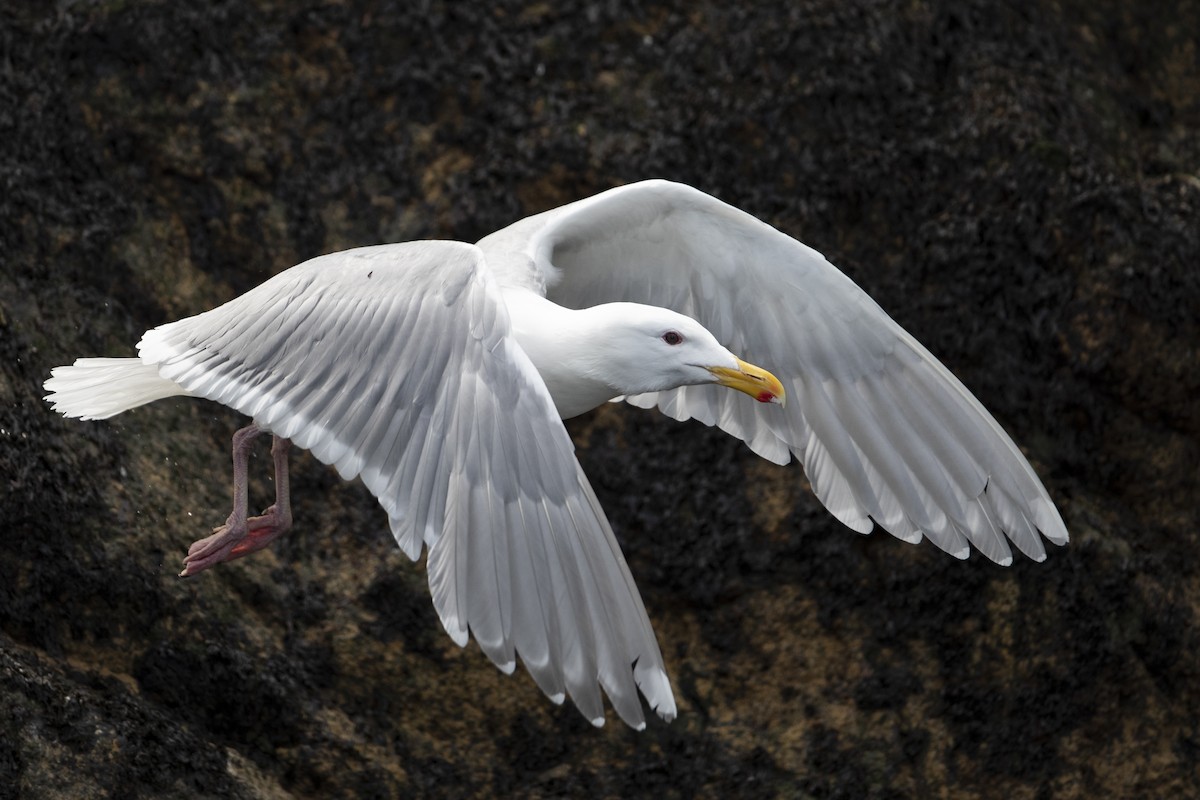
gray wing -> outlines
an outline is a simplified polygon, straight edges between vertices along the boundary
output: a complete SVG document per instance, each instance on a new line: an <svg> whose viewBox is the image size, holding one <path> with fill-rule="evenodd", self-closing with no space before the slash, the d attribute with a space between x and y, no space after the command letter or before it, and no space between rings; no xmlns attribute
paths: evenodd
<svg viewBox="0 0 1200 800"><path fill-rule="evenodd" d="M384 507L399 545L414 560L427 543L430 589L443 625L457 643L465 646L469 630L499 668L510 673L519 654L541 689L559 703L566 691L595 725L604 722L601 686L624 721L638 728L644 725L638 687L661 716L672 719L676 709L655 637L632 578L540 376L510 334L507 312L477 247L457 242L419 242L354 250L314 259L280 274L250 292L214 310L149 331L139 345L141 359L195 395L220 402L253 417L259 425L304 447L347 479L359 476Z"/></svg>
<svg viewBox="0 0 1200 800"><path fill-rule="evenodd" d="M698 319L731 351L774 372L788 390L788 407L758 404L743 394L711 386L696 386L626 398L633 405L658 408L675 419L695 418L742 438L757 453L782 465L795 456L802 462L819 499L844 525L866 534L876 522L901 539L914 542L925 536L951 554L965 559L972 544L997 563L1011 564L1010 540L1032 559L1043 560L1046 553L1038 531L1057 545L1068 541L1061 517L1026 459L989 413L943 365L821 254L747 214L693 188L663 181L648 181L612 190L526 220L479 241L489 259L509 265L504 280L542 288L551 300L575 308L613 301L632 301L668 307Z"/></svg>

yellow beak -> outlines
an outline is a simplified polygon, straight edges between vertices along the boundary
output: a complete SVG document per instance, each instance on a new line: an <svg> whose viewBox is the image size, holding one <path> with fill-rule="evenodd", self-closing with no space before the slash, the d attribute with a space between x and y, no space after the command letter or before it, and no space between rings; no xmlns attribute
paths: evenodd
<svg viewBox="0 0 1200 800"><path fill-rule="evenodd" d="M786 402L786 395L783 385L773 374L759 367L737 359L737 368L717 367L708 367L708 369L717 379L718 384L747 394L764 403L770 402L784 406Z"/></svg>

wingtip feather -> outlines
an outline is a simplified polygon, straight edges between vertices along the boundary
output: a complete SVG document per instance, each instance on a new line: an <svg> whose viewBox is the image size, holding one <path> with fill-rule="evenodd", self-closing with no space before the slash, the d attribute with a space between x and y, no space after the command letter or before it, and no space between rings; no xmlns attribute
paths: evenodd
<svg viewBox="0 0 1200 800"><path fill-rule="evenodd" d="M1033 502L1034 522L1038 528L1047 539L1057 545L1066 545L1069 540L1069 535L1061 516L1055 505L1046 498L1038 498Z"/></svg>
<svg viewBox="0 0 1200 800"><path fill-rule="evenodd" d="M444 628L453 641L461 648L467 645L469 638L467 628L457 629L448 624L444 624Z"/></svg>

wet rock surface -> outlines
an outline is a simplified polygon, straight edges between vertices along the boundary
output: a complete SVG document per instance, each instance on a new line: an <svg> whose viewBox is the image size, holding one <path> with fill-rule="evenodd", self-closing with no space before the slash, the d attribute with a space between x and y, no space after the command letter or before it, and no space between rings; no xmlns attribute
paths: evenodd
<svg viewBox="0 0 1200 800"><path fill-rule="evenodd" d="M1194 796L1200 793L1200 541L1200 365L1200 78L1196 3L812 2L731 7L722 3L483 3L236 0L199 4L107 1L9 4L0 9L0 749L0 797L776 796L817 798ZM776 468L717 431L615 406L571 423L581 459L618 533L659 636L681 707L678 720L634 734L612 717L598 732L570 706L553 707L523 672L503 677L472 644L460 651L439 628L420 566L398 553L375 500L305 454L293 459L297 530L269 550L186 581L176 577L186 546L228 513L228 437L243 421L213 404L172 399L94 424L56 418L40 399L48 369L83 355L129 355L144 329L219 304L302 259L346 247L430 236L471 240L525 215L647 176L681 180L720 196L823 251L961 377L1023 447L1061 509L1073 541L1040 564L1019 560L1009 569L842 528L812 498L800 467ZM271 484L256 478L253 503L267 503Z"/></svg>

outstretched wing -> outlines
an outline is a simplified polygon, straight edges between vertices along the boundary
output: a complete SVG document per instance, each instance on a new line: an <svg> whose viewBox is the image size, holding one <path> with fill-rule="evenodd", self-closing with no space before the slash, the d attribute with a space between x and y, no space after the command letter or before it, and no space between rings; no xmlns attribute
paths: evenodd
<svg viewBox="0 0 1200 800"><path fill-rule="evenodd" d="M384 507L399 545L414 560L427 543L430 588L443 625L458 644L465 645L470 630L492 661L510 673L519 654L540 687L558 703L566 691L595 725L604 722L601 686L624 721L638 728L644 725L638 687L663 718L674 718L675 705L656 640L632 578L540 376L512 337L506 309L477 247L457 242L421 242L359 249L317 258L282 273L220 308L149 331L139 345L141 358L192 394L220 402L253 417L259 425L304 447L347 479L359 476Z"/></svg>
<svg viewBox="0 0 1200 800"><path fill-rule="evenodd" d="M925 536L954 556L966 558L972 544L998 564L1012 563L1008 539L1031 558L1043 561L1046 553L1038 531L1057 545L1068 541L1060 515L1025 458L988 412L943 365L821 254L747 214L691 187L657 180L622 187L522 221L479 242L491 262L503 265L501 281L540 287L552 301L575 308L613 301L632 301L667 307L696 318L733 352L776 373L788 391L788 407L764 406L741 394L710 386L695 386L625 398L636 406L657 407L676 420L695 418L742 438L756 453L780 464L800 458L819 499L844 525L865 534L878 522L896 537L914 542Z"/></svg>

